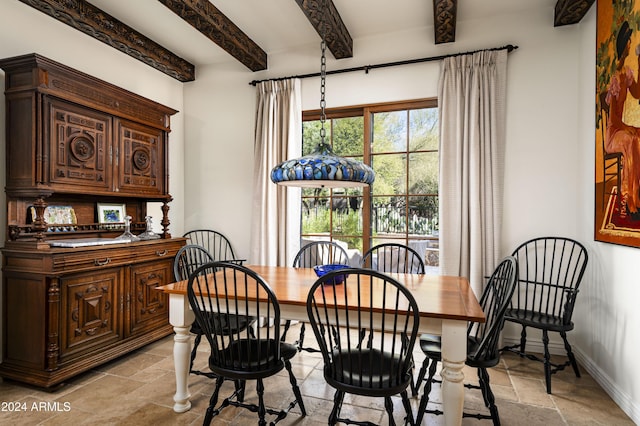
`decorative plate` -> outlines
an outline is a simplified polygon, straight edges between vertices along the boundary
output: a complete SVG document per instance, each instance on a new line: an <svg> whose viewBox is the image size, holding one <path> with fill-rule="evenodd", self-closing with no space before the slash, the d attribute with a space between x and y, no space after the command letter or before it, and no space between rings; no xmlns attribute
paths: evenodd
<svg viewBox="0 0 640 426"><path fill-rule="evenodd" d="M77 218L74 209L70 206L49 206L44 210L44 219L47 225L77 225ZM62 231L75 230L72 226L67 227L63 226L57 226L53 227L49 227L48 232L57 231ZM35 207L30 207L30 210L32 222L35 221L36 215Z"/></svg>

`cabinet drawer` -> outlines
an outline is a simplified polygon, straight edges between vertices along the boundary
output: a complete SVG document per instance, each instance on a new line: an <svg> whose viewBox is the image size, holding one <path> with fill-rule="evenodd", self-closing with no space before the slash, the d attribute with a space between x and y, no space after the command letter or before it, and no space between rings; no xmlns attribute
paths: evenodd
<svg viewBox="0 0 640 426"><path fill-rule="evenodd" d="M52 267L54 272L61 271L81 271L89 269L93 270L96 268L106 268L156 260L173 259L183 243L181 239L169 239L125 244L120 247L106 246L87 250L77 249L65 250L53 255L52 262Z"/></svg>
<svg viewBox="0 0 640 426"><path fill-rule="evenodd" d="M69 253L62 255L57 255L53 257L53 271L83 270L104 267L122 266L131 263L135 256L134 251L126 250L114 250L94 251L74 253Z"/></svg>

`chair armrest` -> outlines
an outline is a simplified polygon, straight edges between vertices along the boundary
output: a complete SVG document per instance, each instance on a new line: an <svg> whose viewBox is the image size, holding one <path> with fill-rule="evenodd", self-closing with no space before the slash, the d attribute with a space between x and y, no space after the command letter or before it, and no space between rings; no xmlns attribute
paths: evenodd
<svg viewBox="0 0 640 426"><path fill-rule="evenodd" d="M575 304L575 302L579 289L566 289L567 297L564 309L563 321L566 325L571 322L572 315Z"/></svg>

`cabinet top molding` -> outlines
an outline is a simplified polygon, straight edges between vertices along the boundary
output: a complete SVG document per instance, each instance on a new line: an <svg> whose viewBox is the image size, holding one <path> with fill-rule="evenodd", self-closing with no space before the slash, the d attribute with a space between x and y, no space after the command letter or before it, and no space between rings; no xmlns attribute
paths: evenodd
<svg viewBox="0 0 640 426"><path fill-rule="evenodd" d="M166 131L170 131L170 122L169 117L178 111L119 87L35 53L8 58L0 59L0 68L6 72L5 95L27 91L34 91L55 96L122 118L133 120Z"/></svg>

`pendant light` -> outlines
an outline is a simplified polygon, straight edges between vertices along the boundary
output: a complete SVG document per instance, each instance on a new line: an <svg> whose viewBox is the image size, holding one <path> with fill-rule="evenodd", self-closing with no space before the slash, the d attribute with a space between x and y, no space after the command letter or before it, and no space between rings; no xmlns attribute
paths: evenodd
<svg viewBox="0 0 640 426"><path fill-rule="evenodd" d="M278 185L314 188L332 188L363 187L372 184L375 178L375 173L371 167L354 159L341 157L333 153L331 147L325 140L326 133L325 128L326 115L325 110L326 103L325 98L326 64L325 20L324 19L326 8L322 8L321 25L322 29L321 52L320 92L321 96L320 105L320 121L321 125L320 134L320 141L317 147L311 154L295 159L285 161L274 167L271 172L271 180Z"/></svg>

